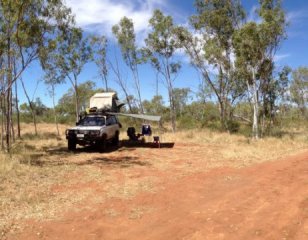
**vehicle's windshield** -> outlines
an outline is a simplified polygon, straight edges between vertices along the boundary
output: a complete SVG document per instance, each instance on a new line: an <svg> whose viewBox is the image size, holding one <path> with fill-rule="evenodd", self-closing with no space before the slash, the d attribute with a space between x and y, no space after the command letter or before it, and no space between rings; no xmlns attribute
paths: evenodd
<svg viewBox="0 0 308 240"><path fill-rule="evenodd" d="M92 116L88 116L84 118L80 120L81 121L77 124L80 126L101 126L105 125L105 118L103 117Z"/></svg>

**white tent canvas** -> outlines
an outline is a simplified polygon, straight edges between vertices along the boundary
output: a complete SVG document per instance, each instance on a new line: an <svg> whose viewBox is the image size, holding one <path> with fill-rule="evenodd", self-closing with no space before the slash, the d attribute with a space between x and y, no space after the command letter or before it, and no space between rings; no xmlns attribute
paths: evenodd
<svg viewBox="0 0 308 240"><path fill-rule="evenodd" d="M109 109L115 111L117 108L117 98L116 93L112 92L107 92L105 93L97 93L90 98L90 108L94 108L95 107L98 109Z"/></svg>

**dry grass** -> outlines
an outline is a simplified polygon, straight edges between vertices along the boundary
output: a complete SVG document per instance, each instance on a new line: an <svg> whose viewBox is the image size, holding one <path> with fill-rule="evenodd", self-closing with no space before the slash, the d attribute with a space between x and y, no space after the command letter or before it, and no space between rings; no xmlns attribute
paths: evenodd
<svg viewBox="0 0 308 240"><path fill-rule="evenodd" d="M234 135L226 133L213 132L209 130L198 130L180 131L175 134L169 133L162 135L162 140L167 142L184 143L188 143L202 145L203 151L202 155L207 156L213 160L223 160L222 166L226 165L228 161L232 161L234 167L246 166L255 163L278 159L287 156L305 151L308 149L308 133L307 129L302 129L291 133L286 132L285 135L279 138L269 137L257 141L240 135ZM192 156L198 154L198 149L197 151L194 146L187 150L192 152Z"/></svg>
<svg viewBox="0 0 308 240"><path fill-rule="evenodd" d="M215 133L208 130L198 130L182 131L175 134L167 133L160 135L162 143L175 142L175 147L171 148L153 149L138 147L124 147L118 150L102 154L97 152L89 151L79 151L75 154L67 152L64 132L67 126L60 125L61 138L57 137L54 125L48 124L39 124L40 137L33 136L34 129L32 125L22 125L23 140L17 142L14 146L11 156L0 154L0 235L18 229L20 220L31 219L48 219L59 218L64 213L62 209L71 210L75 205L84 206L77 209L81 210L92 204L99 204L112 198L130 199L142 192L156 193L163 188L163 183L156 173L164 173L171 179L176 179L180 177L200 171L206 171L211 168L226 166L233 167L242 167L257 163L281 158L282 157L308 150L308 137L306 129L296 133L286 134L281 138L268 138L256 141L241 136L224 133ZM148 211L137 207L131 213L131 218L137 218ZM106 215L114 217L119 214L113 209L106 209ZM126 138L126 133L122 132L121 139Z"/></svg>

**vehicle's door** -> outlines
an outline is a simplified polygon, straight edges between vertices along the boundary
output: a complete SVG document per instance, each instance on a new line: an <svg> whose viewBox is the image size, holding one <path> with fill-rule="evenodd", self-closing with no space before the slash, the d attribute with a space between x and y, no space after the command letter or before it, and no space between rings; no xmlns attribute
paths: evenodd
<svg viewBox="0 0 308 240"><path fill-rule="evenodd" d="M114 133L113 126L113 121L112 116L107 116L106 121L106 126L105 130L106 128L105 132L107 136L107 140L108 139L112 138Z"/></svg>
<svg viewBox="0 0 308 240"><path fill-rule="evenodd" d="M112 131L111 129L112 133L112 137L114 137L116 132L118 129L118 124L117 120L115 116L111 116L112 126Z"/></svg>

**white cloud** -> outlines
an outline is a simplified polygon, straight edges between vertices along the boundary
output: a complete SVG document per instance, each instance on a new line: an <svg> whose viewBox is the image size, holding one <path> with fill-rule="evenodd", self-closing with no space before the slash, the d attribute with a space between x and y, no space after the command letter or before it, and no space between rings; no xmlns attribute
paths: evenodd
<svg viewBox="0 0 308 240"><path fill-rule="evenodd" d="M291 56L290 54L278 54L274 56L274 61L277 62L278 62Z"/></svg>
<svg viewBox="0 0 308 240"><path fill-rule="evenodd" d="M302 10L296 10L287 12L286 17L286 19L289 24L287 31L289 39L290 38L301 38L307 40L306 30L307 26L308 11L306 10L304 10L300 9Z"/></svg>
<svg viewBox="0 0 308 240"><path fill-rule="evenodd" d="M66 4L70 7L75 15L76 19L77 25L90 32L94 32L105 35L112 38L112 26L118 23L122 17L126 16L127 17L133 19L136 34L144 34L144 33L148 27L148 21L151 17L154 9L158 8L163 9L166 5L166 1L160 0L120 0L116 1L108 0L66 0Z"/></svg>
<svg viewBox="0 0 308 240"><path fill-rule="evenodd" d="M291 11L287 12L286 17L287 22L291 23L290 24L294 23L298 23L300 21L304 20L308 17L307 13L308 14L307 10L297 10L295 11Z"/></svg>

